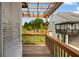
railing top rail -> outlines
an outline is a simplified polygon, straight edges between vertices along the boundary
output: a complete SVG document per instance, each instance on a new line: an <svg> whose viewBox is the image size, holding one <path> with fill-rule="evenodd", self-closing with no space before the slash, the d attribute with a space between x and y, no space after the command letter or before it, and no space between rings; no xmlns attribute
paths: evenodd
<svg viewBox="0 0 79 59"><path fill-rule="evenodd" d="M79 57L79 51L75 49L74 48L69 46L63 42L60 42L59 39L52 36L46 35L47 38L53 42L54 42L63 49L70 55L74 57Z"/></svg>
<svg viewBox="0 0 79 59"><path fill-rule="evenodd" d="M45 37L45 34L37 33L30 33L28 34L21 34L24 35L44 35Z"/></svg>

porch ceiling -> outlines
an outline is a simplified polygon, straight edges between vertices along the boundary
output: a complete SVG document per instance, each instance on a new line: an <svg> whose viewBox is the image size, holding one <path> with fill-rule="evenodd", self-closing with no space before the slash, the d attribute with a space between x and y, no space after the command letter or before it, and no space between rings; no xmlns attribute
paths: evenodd
<svg viewBox="0 0 79 59"><path fill-rule="evenodd" d="M38 17L47 18L60 6L63 2L22 2L22 16L25 17Z"/></svg>

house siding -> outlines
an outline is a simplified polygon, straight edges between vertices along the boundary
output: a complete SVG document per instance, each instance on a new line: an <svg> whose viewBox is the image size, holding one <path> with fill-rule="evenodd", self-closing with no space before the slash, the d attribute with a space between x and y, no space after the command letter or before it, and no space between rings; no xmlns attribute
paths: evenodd
<svg viewBox="0 0 79 59"><path fill-rule="evenodd" d="M21 42L22 44L21 39L21 28L20 30L21 26L21 19L22 15L21 17L22 13L21 11L22 7L22 4L18 2L3 2L1 3L2 7L1 6L2 10L2 13L1 11L2 16L2 20L1 18L0 21L2 21L1 24L2 22L2 26L0 24L0 27L3 27L1 29L1 30L3 34L0 34L2 37L0 40L2 42L0 43L2 46L2 48L0 48L0 52L2 52L0 55L4 57L21 57L22 55L22 46Z"/></svg>

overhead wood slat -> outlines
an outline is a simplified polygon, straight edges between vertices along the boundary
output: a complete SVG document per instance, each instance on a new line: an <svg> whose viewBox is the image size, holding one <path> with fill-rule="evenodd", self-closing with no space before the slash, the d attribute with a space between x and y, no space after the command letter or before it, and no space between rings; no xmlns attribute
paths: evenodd
<svg viewBox="0 0 79 59"><path fill-rule="evenodd" d="M54 4L54 6L51 7L51 9L47 12L47 14L45 15L45 18L46 16L50 16L63 2L61 2L60 3L58 2ZM53 4L52 5L53 5Z"/></svg>
<svg viewBox="0 0 79 59"><path fill-rule="evenodd" d="M22 2L22 8L28 8L28 6L26 2Z"/></svg>
<svg viewBox="0 0 79 59"><path fill-rule="evenodd" d="M29 10L31 12L36 12L38 11L36 10ZM45 10L39 10L38 12L45 12ZM25 11L22 12L28 12L28 10L25 10Z"/></svg>
<svg viewBox="0 0 79 59"><path fill-rule="evenodd" d="M41 4L46 4L53 3L55 2L39 2ZM36 4L37 2L24 2L27 3L32 4Z"/></svg>
<svg viewBox="0 0 79 59"><path fill-rule="evenodd" d="M49 8L51 4L51 2L48 7L44 13L45 14Z"/></svg>
<svg viewBox="0 0 79 59"><path fill-rule="evenodd" d="M39 17L39 10L38 12L39 6L39 2L37 2L37 17Z"/></svg>
<svg viewBox="0 0 79 59"><path fill-rule="evenodd" d="M48 18L60 5L64 2L32 2L34 3L30 2L23 2L22 4L22 8L27 8L23 10L22 9L23 15L27 15L25 14L29 15L27 17L39 17ZM44 4L46 5L43 5ZM30 16L30 15L31 15L32 16ZM38 16L36 16L36 15L37 15ZM41 15L42 15L42 16L41 17Z"/></svg>
<svg viewBox="0 0 79 59"><path fill-rule="evenodd" d="M30 17L37 17L37 14L31 14ZM23 17L27 17L28 18L29 17L28 14L24 14ZM43 14L39 14L39 17L43 18Z"/></svg>
<svg viewBox="0 0 79 59"><path fill-rule="evenodd" d="M28 7L27 10L28 8L28 13L27 11L28 15L29 16L30 16L30 12ZM27 4L28 6L28 3Z"/></svg>

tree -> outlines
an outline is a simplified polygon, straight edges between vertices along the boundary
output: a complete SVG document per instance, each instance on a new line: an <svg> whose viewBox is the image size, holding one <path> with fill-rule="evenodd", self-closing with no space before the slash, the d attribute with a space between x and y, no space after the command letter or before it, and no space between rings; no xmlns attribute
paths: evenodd
<svg viewBox="0 0 79 59"><path fill-rule="evenodd" d="M37 18L33 21L38 31L38 28L39 30L41 26L39 25L42 24L43 26L44 22L43 19Z"/></svg>
<svg viewBox="0 0 79 59"><path fill-rule="evenodd" d="M23 27L28 30L33 30L37 29L38 32L39 29L43 29L44 27L44 23L43 19L37 18L34 20L33 20L30 22L29 23L25 22Z"/></svg>
<svg viewBox="0 0 79 59"><path fill-rule="evenodd" d="M41 24L40 25L40 29L42 33L44 29L44 26Z"/></svg>
<svg viewBox="0 0 79 59"><path fill-rule="evenodd" d="M44 23L43 19L37 18L34 20L34 23L39 24L43 24Z"/></svg>
<svg viewBox="0 0 79 59"><path fill-rule="evenodd" d="M28 26L28 23L26 21L23 26L26 30Z"/></svg>

